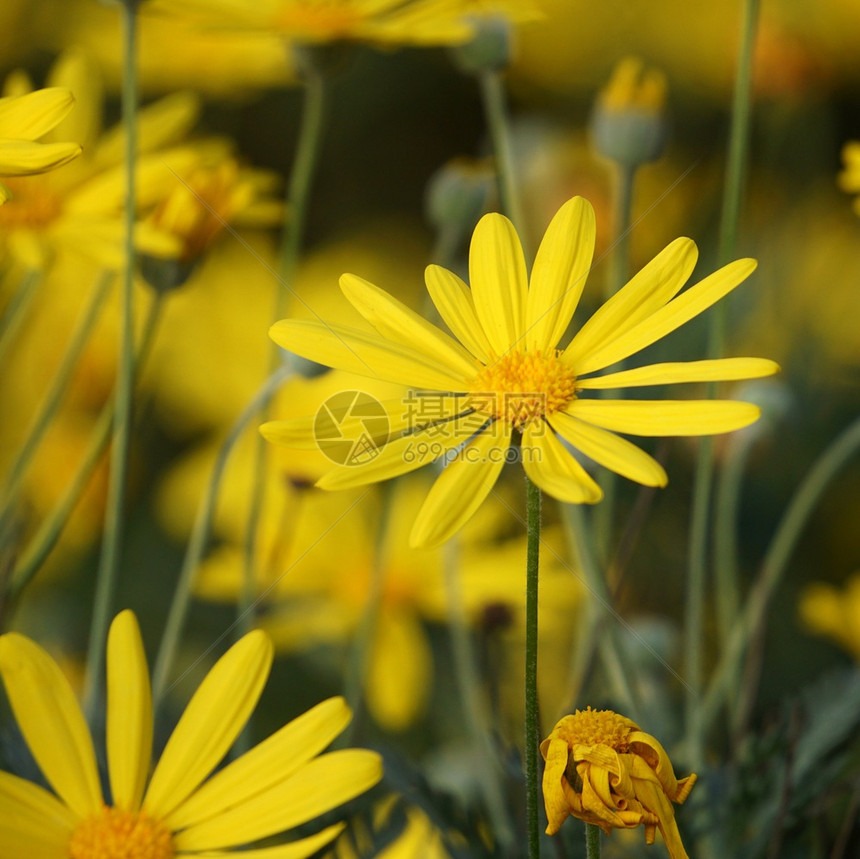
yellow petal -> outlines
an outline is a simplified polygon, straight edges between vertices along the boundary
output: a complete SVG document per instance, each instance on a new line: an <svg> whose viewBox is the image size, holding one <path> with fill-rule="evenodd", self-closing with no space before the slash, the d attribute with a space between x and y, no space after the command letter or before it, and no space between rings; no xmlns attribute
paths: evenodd
<svg viewBox="0 0 860 859"><path fill-rule="evenodd" d="M490 363L492 348L478 319L470 288L456 274L436 265L429 265L425 271L425 282L432 300L442 319L452 332L471 353L485 363Z"/></svg>
<svg viewBox="0 0 860 859"><path fill-rule="evenodd" d="M611 431L643 436L691 436L715 434L737 430L755 421L760 415L759 407L746 402L721 400L694 400L682 401L662 400L646 401L624 400L580 400L567 407L567 412L576 417Z"/></svg>
<svg viewBox="0 0 860 859"><path fill-rule="evenodd" d="M655 459L627 440L562 412L556 412L548 418L550 425L571 444L595 462L627 478L648 486L665 486L668 480L665 470Z"/></svg>
<svg viewBox="0 0 860 859"><path fill-rule="evenodd" d="M214 775L166 819L166 823L173 831L195 825L220 814L229 807L245 802L287 778L324 749L344 729L351 719L351 713L343 698L334 697L322 702L289 723Z"/></svg>
<svg viewBox="0 0 860 859"><path fill-rule="evenodd" d="M18 97L0 98L0 138L17 138L29 141L37 140L57 125L73 108L75 101L71 91L64 88L51 87L38 90Z"/></svg>
<svg viewBox="0 0 860 859"><path fill-rule="evenodd" d="M526 342L530 348L551 349L555 347L567 328L579 301L592 263L596 231L595 215L591 204L582 197L575 197L562 206L552 220L539 247L532 271L526 306Z"/></svg>
<svg viewBox="0 0 860 859"><path fill-rule="evenodd" d="M438 545L451 537L473 516L494 486L504 465L507 452L510 446L510 427L498 420L483 430L448 463L428 494L417 516L410 535L410 545L414 547L428 547Z"/></svg>
<svg viewBox="0 0 860 859"><path fill-rule="evenodd" d="M365 464L336 466L317 481L317 487L328 490L339 490L362 486L408 473L432 462L463 443L475 430L464 430L464 435L454 428L454 421L451 428L441 426L415 432L392 441L385 445L373 459Z"/></svg>
<svg viewBox="0 0 860 859"><path fill-rule="evenodd" d="M742 259L730 263L683 292L638 324L622 333L618 333L607 342L573 364L578 375L609 366L639 351L665 336L701 313L729 293L749 276L756 267L756 260Z"/></svg>
<svg viewBox="0 0 860 859"><path fill-rule="evenodd" d="M20 140L0 138L0 176L23 176L47 171L66 164L80 154L81 148L77 143L59 143L45 144Z"/></svg>
<svg viewBox="0 0 860 859"><path fill-rule="evenodd" d="M573 456L562 444L547 424L541 426L529 425L523 433L522 444L522 460L524 469L531 480L552 497L571 503L598 503L602 498L604 493Z"/></svg>
<svg viewBox="0 0 860 859"><path fill-rule="evenodd" d="M139 808L151 760L153 724L152 704L148 668L138 625L133 613L127 610L117 615L110 628L107 650L107 715L106 734L108 765L113 805L125 810L135 811Z"/></svg>
<svg viewBox="0 0 860 859"><path fill-rule="evenodd" d="M527 272L521 244L512 223L502 215L493 213L484 216L475 228L470 246L469 267L472 294L477 315L488 340L496 355L502 355L523 336L527 293Z"/></svg>
<svg viewBox="0 0 860 859"><path fill-rule="evenodd" d="M577 387L581 389L604 389L692 382L725 381L766 377L780 371L780 367L775 361L759 358L725 358L686 362L661 363L604 375L588 379L577 379Z"/></svg>
<svg viewBox="0 0 860 859"><path fill-rule="evenodd" d="M343 274L340 279L340 286L348 300L383 337L432 357L457 377L472 379L477 375L477 363L464 347L392 296L362 278L349 274Z"/></svg>
<svg viewBox="0 0 860 859"><path fill-rule="evenodd" d="M312 760L290 777L249 801L228 809L213 819L174 835L174 846L178 852L226 848L246 843L284 831L313 819L356 797L377 783L382 776L382 761L378 754L366 750L349 749L329 753Z"/></svg>
<svg viewBox="0 0 860 859"><path fill-rule="evenodd" d="M336 838L345 829L346 823L339 823L331 826L314 835L285 844L269 847L242 851L238 855L243 859L303 859L317 852ZM193 859L224 859L235 854L226 854L220 851L214 852L208 852L193 853ZM180 858L190 854L181 854Z"/></svg>
<svg viewBox="0 0 860 859"><path fill-rule="evenodd" d="M604 303L582 327L565 351L563 358L581 374L589 372L590 356L605 344L631 329L666 304L684 285L694 269L698 255L695 243L687 238L678 238L665 248L639 271L626 285Z"/></svg>
<svg viewBox="0 0 860 859"><path fill-rule="evenodd" d="M437 360L416 350L361 330L312 320L286 319L276 323L269 330L270 337L279 345L303 357L321 364L365 376L418 388L446 391L463 391L468 383L467 377L459 377Z"/></svg>
<svg viewBox="0 0 860 859"><path fill-rule="evenodd" d="M568 762L568 745L563 739L549 737L542 742L540 750L546 762L543 777L543 794L548 823L546 833L553 836L559 829L569 815L569 807L562 786Z"/></svg>
<svg viewBox="0 0 860 859"><path fill-rule="evenodd" d="M256 704L269 673L273 651L272 644L265 634L257 630L244 636L211 669L192 698L171 736L155 770L144 799L144 808L155 817L164 818L190 795L222 759L240 733Z"/></svg>
<svg viewBox="0 0 860 859"><path fill-rule="evenodd" d="M388 731L401 731L409 727L423 711L430 689L433 659L427 636L414 612L405 610L386 610L380 614L376 626L367 669L366 691L367 705L375 721Z"/></svg>
<svg viewBox="0 0 860 859"><path fill-rule="evenodd" d="M68 847L68 839L79 820L74 813L49 792L26 780L5 772L0 772L0 854L6 859L32 859L36 857L48 859L66 859Z"/></svg>
<svg viewBox="0 0 860 859"><path fill-rule="evenodd" d="M85 151L90 152L100 136L103 104L103 85L100 70L93 56L85 50L73 48L64 51L51 67L47 83L52 86L64 87L74 93L76 100L75 107L50 134L49 140L70 140L81 144Z"/></svg>
<svg viewBox="0 0 860 859"><path fill-rule="evenodd" d="M93 746L89 731L70 684L52 658L40 647L29 639L15 632L0 636L0 669L15 719L34 758L52 787L79 818L98 812L103 803Z"/></svg>

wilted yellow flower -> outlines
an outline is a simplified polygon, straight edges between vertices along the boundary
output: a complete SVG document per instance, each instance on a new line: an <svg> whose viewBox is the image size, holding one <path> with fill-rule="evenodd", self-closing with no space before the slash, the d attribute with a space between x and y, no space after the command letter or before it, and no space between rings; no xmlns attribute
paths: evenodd
<svg viewBox="0 0 860 859"><path fill-rule="evenodd" d="M522 441L514 458L520 459L528 476L551 496L570 503L596 503L603 497L600 487L566 447L564 441L598 463L643 485L662 486L668 481L664 470L652 457L615 433L639 435L706 435L738 429L758 419L759 408L745 402L610 399L582 394L605 389L760 377L777 372L777 364L764 359L738 358L659 364L599 376L591 375L629 357L683 325L730 292L756 268L754 259L731 262L678 296L695 265L698 250L692 240L680 237L662 251L592 316L564 349L557 348L577 306L591 264L595 238L595 215L588 201L576 196L559 209L542 241L529 279L521 243L510 221L497 213L484 216L473 233L469 261L471 288L451 271L431 264L426 271L426 284L433 302L457 340L373 284L350 273L340 277L342 292L376 330L375 334L317 319L279 321L269 331L280 346L320 363L411 387L410 397L378 404L387 419L386 431L373 440L379 451L369 462L349 462L333 469L317 483L323 489L344 489L396 477L443 457L448 463L428 495L412 529L411 542L416 546L442 543L463 526L491 491L509 457L513 433ZM265 423L260 431L270 441L298 448L318 447L314 418ZM344 434L355 429L355 421L341 428Z"/></svg>
<svg viewBox="0 0 860 859"><path fill-rule="evenodd" d="M114 619L108 639L106 742L111 805L105 804L90 732L68 682L49 655L30 639L13 632L0 637L0 671L16 719L30 751L55 793L8 773L0 772L0 850L5 859L88 859L95 856L144 856L155 859L202 853L212 857L245 855L231 850L309 822L372 787L383 775L379 755L357 748L319 754L347 725L351 713L342 698L328 699L293 721L209 778L235 741L257 704L272 663L272 645L263 632L253 631L240 640L212 668L192 698L149 778L153 729L150 686L142 640L134 614L125 610ZM344 829L341 823L291 843L289 856L300 859L319 850Z"/></svg>
<svg viewBox="0 0 860 859"><path fill-rule="evenodd" d="M860 573L855 573L847 582L843 590L832 585L819 582L811 584L802 593L799 605L800 615L807 627L815 633L831 638L852 655L855 660L860 661Z"/></svg>
<svg viewBox="0 0 860 859"><path fill-rule="evenodd" d="M611 711L595 711L590 708L562 718L539 747L546 763L543 779L543 791L548 821L547 834L554 835L569 815L600 827L608 835L613 827L629 829L644 825L647 844L653 844L658 827L672 859L687 859L675 819L672 803L683 804L696 782L695 773L680 780L676 779L671 762L661 744L629 719Z"/></svg>
<svg viewBox="0 0 860 859"><path fill-rule="evenodd" d="M26 94L0 98L0 176L23 176L46 172L67 163L80 154L81 146L76 142L40 143L36 141L60 123L74 106L74 97L67 88L51 87ZM0 205L10 197L10 191L0 182Z"/></svg>

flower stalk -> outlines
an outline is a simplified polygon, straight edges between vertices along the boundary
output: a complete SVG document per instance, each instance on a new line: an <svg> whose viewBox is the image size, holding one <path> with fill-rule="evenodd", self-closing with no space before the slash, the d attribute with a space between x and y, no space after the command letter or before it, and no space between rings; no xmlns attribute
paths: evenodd
<svg viewBox="0 0 860 859"><path fill-rule="evenodd" d="M541 489L526 476L527 546L525 689L525 712L526 726L525 767L527 791L527 838L529 859L538 859L540 853L538 763L540 735L537 681L539 553L541 534Z"/></svg>

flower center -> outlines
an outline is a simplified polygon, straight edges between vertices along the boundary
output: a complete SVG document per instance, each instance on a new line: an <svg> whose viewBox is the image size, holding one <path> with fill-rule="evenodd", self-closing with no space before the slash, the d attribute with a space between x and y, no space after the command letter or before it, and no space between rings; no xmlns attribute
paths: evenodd
<svg viewBox="0 0 860 859"><path fill-rule="evenodd" d="M73 833L69 845L69 859L173 859L174 850L170 832L161 821L149 817L143 812L132 812L106 806L100 814L96 814L80 823Z"/></svg>
<svg viewBox="0 0 860 859"><path fill-rule="evenodd" d="M0 207L0 229L39 229L45 227L58 217L61 211L61 201L39 177L5 178L2 183L7 186L14 196Z"/></svg>
<svg viewBox="0 0 860 859"><path fill-rule="evenodd" d="M637 726L630 720L609 710L592 710L589 706L586 711L577 710L574 714L566 717L558 724L559 734L567 743L570 748L576 745L606 745L618 751L625 751L629 745L628 737L632 731L638 730Z"/></svg>
<svg viewBox="0 0 860 859"><path fill-rule="evenodd" d="M277 17L277 25L288 34L302 38L328 40L349 36L357 24L361 22L362 16L350 0L287 0Z"/></svg>
<svg viewBox="0 0 860 859"><path fill-rule="evenodd" d="M511 351L492 361L480 371L472 385L469 401L470 406L480 412L485 412L510 423L519 430L523 430L527 425L563 408L575 399L576 377L572 370L560 360L560 352L553 350L545 355L541 350L531 351Z"/></svg>

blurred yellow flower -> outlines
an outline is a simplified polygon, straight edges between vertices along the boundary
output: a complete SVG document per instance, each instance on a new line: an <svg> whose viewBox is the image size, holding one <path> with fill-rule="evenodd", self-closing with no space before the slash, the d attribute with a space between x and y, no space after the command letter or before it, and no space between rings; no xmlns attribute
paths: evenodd
<svg viewBox="0 0 860 859"><path fill-rule="evenodd" d="M174 730L150 778L153 720L147 665L137 620L126 610L115 618L108 637L106 741L111 804L105 804L90 732L69 683L50 656L30 639L13 632L0 637L0 669L11 707L29 749L55 794L10 773L0 772L0 848L7 859L86 859L98 855L131 855L162 859L206 851L206 856L236 856L232 849L302 825L366 791L382 778L381 760L374 752L352 749L319 754L345 727L351 715L343 699L331 698L294 720L207 780L234 742L257 704L272 663L272 645L263 632L252 631L231 648L207 674ZM315 852L343 831L341 823L289 844L289 856L300 859Z"/></svg>
<svg viewBox="0 0 860 859"><path fill-rule="evenodd" d="M52 170L67 163L80 154L81 146L77 142L55 143L42 143L36 142L60 123L74 106L74 97L68 89L52 87L21 95L0 98L0 177L32 175ZM10 190L0 182L0 205L10 197Z"/></svg>
<svg viewBox="0 0 860 859"><path fill-rule="evenodd" d="M113 269L123 265L124 132L120 126L101 133L101 86L97 70L85 56L75 51L62 55L49 73L49 82L74 92L78 107L56 129L81 142L85 155L60 169L28 180L14 179L8 182L14 197L0 209L0 231L7 254L27 268L45 268L61 248L83 255ZM139 111L140 158L137 165L138 203L143 210L157 202L176 182L170 168L183 175L198 158L193 149L174 146L192 126L198 111L197 98L187 93L177 93ZM177 241L141 222L136 227L135 241L140 250L156 256L171 256L177 252Z"/></svg>
<svg viewBox="0 0 860 859"><path fill-rule="evenodd" d="M800 615L805 624L812 632L832 639L848 652L855 660L860 661L860 573L855 573L847 582L843 589L820 582L811 584L805 588L801 596L799 606Z"/></svg>
<svg viewBox="0 0 860 859"><path fill-rule="evenodd" d="M841 189L847 193L860 194L860 142L852 141L845 144L842 151L842 156L844 163L844 170L838 175L838 182ZM854 199L854 209L860 216L860 195Z"/></svg>
<svg viewBox="0 0 860 859"><path fill-rule="evenodd" d="M432 264L426 271L426 285L438 312L457 339L430 323L389 294L356 275L343 274L340 287L351 303L376 330L377 334L320 320L281 320L269 330L276 343L310 360L411 387L409 398L379 403L388 420L388 435L375 440L378 449L368 462L348 462L329 471L317 484L326 490L356 487L398 476L443 457L449 462L428 495L412 529L411 542L415 546L439 544L456 532L475 512L492 489L507 459L514 431L521 442L517 456L529 477L551 496L570 503L596 503L603 497L600 487L572 455L565 442L599 464L644 485L665 486L666 472L652 457L615 433L646 436L715 434L737 429L756 421L760 410L745 402L608 399L582 396L583 391L767 376L779 370L775 362L751 357L659 364L597 376L589 375L634 355L698 315L739 285L756 267L754 259L735 260L679 295L697 260L697 250L693 240L680 237L663 250L592 316L564 349L556 348L574 313L591 266L595 236L595 215L588 201L575 196L556 213L540 245L529 282L523 251L512 223L498 213L485 216L474 229L469 260L471 288L452 272ZM269 441L301 449L319 446L312 418L264 423L260 430Z"/></svg>
<svg viewBox="0 0 860 859"><path fill-rule="evenodd" d="M671 762L660 743L629 719L611 711L594 711L590 707L561 719L540 746L546 765L543 778L543 791L548 821L547 834L556 834L569 815L600 827L608 835L612 828L630 829L644 824L647 844L653 844L658 827L672 859L687 859L675 818L672 803L683 804L696 782L695 773L680 780L676 779Z"/></svg>

